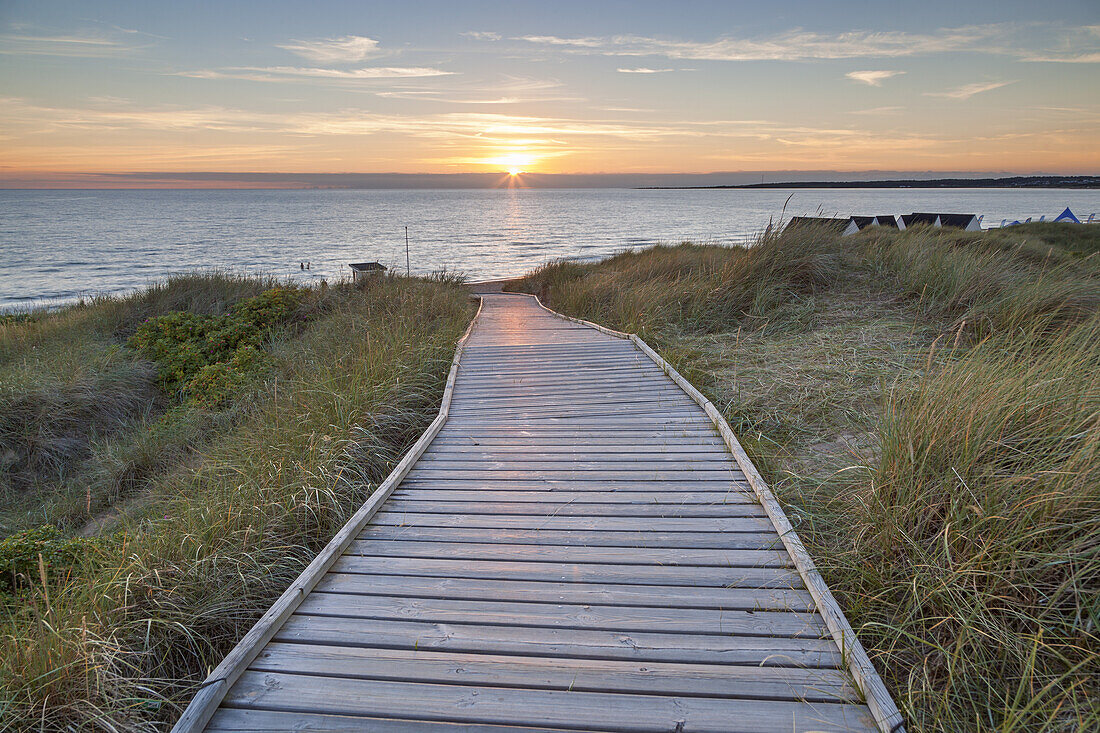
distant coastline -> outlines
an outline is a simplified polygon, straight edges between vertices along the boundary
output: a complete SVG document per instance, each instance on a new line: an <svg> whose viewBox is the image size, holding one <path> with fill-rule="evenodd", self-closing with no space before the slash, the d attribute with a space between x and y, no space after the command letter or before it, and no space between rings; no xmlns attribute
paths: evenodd
<svg viewBox="0 0 1100 733"><path fill-rule="evenodd" d="M655 186L637 187L641 190L668 189L769 189L824 188L842 189L857 188L1009 188L1084 189L1100 189L1100 176L1018 176L997 178L896 179L892 180L769 182L765 183L698 186Z"/></svg>

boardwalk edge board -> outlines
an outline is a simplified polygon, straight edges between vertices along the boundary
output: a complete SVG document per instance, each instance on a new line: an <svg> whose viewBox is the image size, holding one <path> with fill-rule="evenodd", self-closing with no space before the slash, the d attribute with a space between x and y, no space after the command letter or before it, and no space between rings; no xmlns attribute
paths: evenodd
<svg viewBox="0 0 1100 733"><path fill-rule="evenodd" d="M204 730L228 692L270 640L362 530L428 447L446 422L461 358L466 343L481 313L484 301L479 298L479 307L457 344L437 416L412 447L367 500L271 607L245 635L215 669L209 674L180 718L172 729L172 733L198 733Z"/></svg>
<svg viewBox="0 0 1100 733"><path fill-rule="evenodd" d="M534 294L516 293L532 298L540 307L556 317L590 327L610 336L631 341L702 407L719 432L764 508L794 563L835 641L842 651L850 673L863 695L876 723L884 733L904 733L904 719L866 652L776 498L750 459L720 411L670 364L637 335L617 331L592 322L562 314L549 308Z"/></svg>

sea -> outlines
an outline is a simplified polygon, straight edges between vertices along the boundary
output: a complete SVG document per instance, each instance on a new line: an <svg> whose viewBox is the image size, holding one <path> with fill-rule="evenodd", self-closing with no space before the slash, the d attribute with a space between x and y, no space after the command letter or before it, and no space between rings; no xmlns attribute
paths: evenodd
<svg viewBox="0 0 1100 733"><path fill-rule="evenodd" d="M348 278L352 262L377 261L395 270L423 274L445 270L478 280L519 276L544 263L563 258L594 260L628 249L686 241L730 245L749 243L770 224L797 215L878 215L928 211L982 214L984 227L1044 215L1049 221L1068 206L1083 219L1094 213L1100 218L1100 191L1032 189L707 189L683 190L502 188L479 190L0 190L0 311L58 306L96 295L128 293L176 273L215 270L267 274L307 284Z"/></svg>

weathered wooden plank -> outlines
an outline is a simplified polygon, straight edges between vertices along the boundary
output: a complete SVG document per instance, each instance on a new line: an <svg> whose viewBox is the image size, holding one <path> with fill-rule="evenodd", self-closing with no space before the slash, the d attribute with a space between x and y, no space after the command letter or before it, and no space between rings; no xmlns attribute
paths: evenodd
<svg viewBox="0 0 1100 733"><path fill-rule="evenodd" d="M349 594L384 595L469 600L533 601L551 603L591 604L680 608L704 608L754 611L770 610L813 612L813 600L805 590L671 586L644 586L617 584L594 584L544 581L515 581L484 579L328 573L316 587L318 591Z"/></svg>
<svg viewBox="0 0 1100 733"><path fill-rule="evenodd" d="M611 410L635 413L658 413L662 415L698 415L697 410L682 397L678 398L661 395L639 395L633 398L622 395L576 395L540 396L517 394L516 398L505 400L489 400L467 399L454 405L455 417L472 413L484 415L486 419L499 419L503 415L525 414L532 413L551 415L571 410L568 414L576 414Z"/></svg>
<svg viewBox="0 0 1100 733"><path fill-rule="evenodd" d="M511 546L495 543L421 542L409 538L400 540L358 539L347 548L347 554L412 558L419 557L436 558L491 560L519 560L531 562L570 563L607 563L637 565L661 565L739 567L787 567L791 564L785 551L725 549L583 547L548 545L521 545Z"/></svg>
<svg viewBox="0 0 1100 733"><path fill-rule="evenodd" d="M551 380L532 377L467 377L459 382L463 391L462 398L490 401L514 399L519 394L545 393L555 395L574 393L580 395L606 394L609 390L619 392L628 389L638 389L641 393L664 394L684 398L688 397L664 376L659 374L643 375L625 375L580 381L575 378Z"/></svg>
<svg viewBox="0 0 1100 733"><path fill-rule="evenodd" d="M526 378L540 380L564 380L574 373L557 367L563 362L577 364L579 369L595 378L618 377L625 379L651 378L662 374L662 370L636 350L632 353L593 355L591 359L584 358L593 345L579 345L569 348L581 355L576 358L559 355L531 358L523 360L500 359L484 356L478 357L478 364L463 365L458 376L463 379ZM587 380L574 380L580 386L584 386Z"/></svg>
<svg viewBox="0 0 1100 733"><path fill-rule="evenodd" d="M527 445L519 444L494 446L490 448L469 444L446 444L433 442L433 446L424 454L423 459L432 460L437 458L450 459L461 457L494 459L498 456L525 455L539 455L549 457L567 456L581 460L592 460L599 459L607 461L634 460L645 458L652 460L676 460L678 456L694 456L725 457L729 454L717 444L707 445L690 444L665 446L657 445L646 445L638 441L633 445L613 445L596 447L586 443L557 444L529 441Z"/></svg>
<svg viewBox="0 0 1100 733"><path fill-rule="evenodd" d="M352 573L358 572L397 575L515 580L647 585L802 589L801 577L795 572L780 568L740 568L697 567L690 574L678 567L586 563L578 564L558 564L520 561L491 561L344 555L333 566L333 572Z"/></svg>
<svg viewBox="0 0 1100 733"><path fill-rule="evenodd" d="M548 344L540 340L530 346L521 346L513 343L497 346L489 345L482 339L476 339L471 342L470 349L471 353L500 353L506 355L522 354L529 351L542 352L560 350L560 347ZM591 347L603 350L614 350L621 351L628 350L633 353L637 353L629 342L609 339L598 340L599 347ZM583 329L578 328L570 331L579 335L584 333ZM568 353L575 354L577 350L569 350Z"/></svg>
<svg viewBox="0 0 1100 733"><path fill-rule="evenodd" d="M529 345L509 344L495 345L487 344L482 341L472 341L468 351L471 358L528 360L545 358L549 356L559 355L574 358L581 358L589 353L598 354L612 353L616 355L638 356L638 352L629 341L603 339L593 343L585 344L583 349L573 348L573 344L534 343ZM584 333L578 330L577 334Z"/></svg>
<svg viewBox="0 0 1100 733"><path fill-rule="evenodd" d="M594 530L603 531L622 530L636 532L646 530L672 532L752 532L773 531L771 523L762 518L674 518L652 517L604 517L485 515L454 515L423 513L380 511L374 517L375 524L405 526L469 527L562 530Z"/></svg>
<svg viewBox="0 0 1100 733"><path fill-rule="evenodd" d="M638 390L639 394L684 398L681 390L679 395L664 381L668 378L655 376L635 380L617 379L590 380L584 388L576 388L576 382L548 382L517 378L463 384L463 399L482 401L487 403L495 401L512 401L526 397L533 398L555 398L571 394L587 397L617 395L624 396L626 392Z"/></svg>
<svg viewBox="0 0 1100 733"><path fill-rule="evenodd" d="M693 416L698 414L694 407L682 400L659 396L628 399L613 396L569 397L564 395L560 397L535 397L525 396L505 402L493 402L473 400L455 404L453 414L457 418L474 414L489 420L515 416L519 418L530 415L551 417L560 415L573 416L597 416L625 413L630 415Z"/></svg>
<svg viewBox="0 0 1100 733"><path fill-rule="evenodd" d="M435 468L433 464L418 465L407 474L414 479L480 479L488 475L498 479L521 480L555 479L559 480L582 479L599 480L632 479L655 481L736 480L741 474L730 469L701 469L697 470L664 468L639 469L625 468L619 470L554 468L536 469L460 469Z"/></svg>
<svg viewBox="0 0 1100 733"><path fill-rule="evenodd" d="M249 709L220 708L206 729L210 733L270 733L274 731L316 731L358 733L408 733L412 729L424 733L566 733L566 729L556 728L464 723L355 716ZM608 730L589 729L591 733L615 733ZM567 733L575 733L575 729L570 729Z"/></svg>
<svg viewBox="0 0 1100 733"><path fill-rule="evenodd" d="M489 471L512 470L557 470L588 471L592 470L621 472L654 470L705 471L741 472L735 463L723 457L699 456L688 454L676 454L663 460L656 456L626 461L626 465L622 465L623 461L574 459L570 456L532 454L527 455L511 454L492 456L487 458L462 456L443 458L430 458L417 462L420 468L467 470L473 468Z"/></svg>
<svg viewBox="0 0 1100 733"><path fill-rule="evenodd" d="M497 371L501 369L519 369L540 371L557 368L559 364L581 364L587 366L611 365L616 366L635 364L640 368L653 368L652 364L646 362L645 356L628 344L616 345L606 348L598 344L589 344L581 347L573 346L565 346L536 353L520 355L510 355L506 349L504 353L493 354L484 352L479 347L471 346L463 365L470 372L481 370Z"/></svg>
<svg viewBox="0 0 1100 733"><path fill-rule="evenodd" d="M687 411L677 413L657 408L643 410L639 409L621 413L615 410L609 414L533 415L521 413L468 415L456 416L449 426L451 432L466 435L484 435L488 437L502 435L522 436L526 434L539 437L578 438L587 432L599 437L630 437L626 431L641 429L664 432L664 437L681 437L685 435L715 435L698 416Z"/></svg>
<svg viewBox="0 0 1100 733"><path fill-rule="evenodd" d="M837 668L842 661L835 643L827 639L735 636L728 634L691 634L628 632L576 629L541 628L534 634L531 629L504 624L435 623L409 620L363 619L296 615L288 619L276 636L276 641L329 644L365 647L448 650L458 652L512 654L553 658L604 659L745 665L756 667Z"/></svg>
<svg viewBox="0 0 1100 733"><path fill-rule="evenodd" d="M709 470L740 471L736 464L719 454L705 455L682 453L667 455L654 455L611 459L599 456L590 458L559 454L543 454L533 452L525 454L515 453L488 454L484 455L458 454L434 455L419 461L423 467L465 469L471 467L483 468L490 470L510 469L514 468L543 470L568 468L579 471L590 470L622 470L626 469L641 470L655 469L670 470Z"/></svg>
<svg viewBox="0 0 1100 733"><path fill-rule="evenodd" d="M623 364L616 366L597 366L589 364L580 368L585 374L585 379L578 379L575 373L571 371L538 368L521 373L510 373L485 370L479 373L459 371L460 384L477 387L483 384L505 384L519 382L554 384L562 385L571 384L583 389L600 382L630 383L646 381L656 386L668 386L669 381L660 369L652 365L639 367L637 363Z"/></svg>
<svg viewBox="0 0 1100 733"><path fill-rule="evenodd" d="M780 611L754 611L616 606L554 604L530 602L480 601L339 594L312 592L301 603L297 612L311 615L356 618L412 619L440 623L492 623L519 626L636 631L719 634L724 633L746 636L823 638L829 632L817 614Z"/></svg>
<svg viewBox="0 0 1100 733"><path fill-rule="evenodd" d="M250 668L256 671L362 679L375 679L483 686L670 695L719 698L834 702L858 700L858 694L837 670L733 667L724 665L682 664L655 662L640 663L617 660L585 660L520 656L486 655L427 650L350 648L338 646L272 643L254 661Z"/></svg>
<svg viewBox="0 0 1100 733"><path fill-rule="evenodd" d="M589 356L596 358L632 359L643 355L638 352L629 341L606 339L581 345L575 343L522 345L511 344L503 345L491 345L472 341L469 348L469 362L463 362L473 365L481 361L492 363L503 361L527 364L538 364L545 360L554 358L582 360Z"/></svg>
<svg viewBox="0 0 1100 733"><path fill-rule="evenodd" d="M633 370L628 370L618 374L610 373L600 376L590 375L580 384L575 376L539 376L535 375L524 377L489 376L479 377L467 376L461 377L459 383L463 391L487 397L496 394L507 394L514 389L555 392L574 389L580 392L595 392L609 389L618 390L639 387L648 389L669 390L676 388L669 383L667 376L656 373L640 375Z"/></svg>
<svg viewBox="0 0 1100 733"><path fill-rule="evenodd" d="M387 510L393 513L404 512L473 515L520 515L544 517L554 516L561 517L577 516L598 517L656 517L689 518L764 517L765 513L758 503L671 504L639 503L575 503L567 501L529 502L518 503L477 501L465 502L443 501L410 501L403 498L395 498L387 503Z"/></svg>
<svg viewBox="0 0 1100 733"><path fill-rule="evenodd" d="M698 413L692 407L681 402L664 398L621 401L611 398L594 397L590 399L536 399L526 398L513 403L492 405L477 403L467 403L456 405L454 413L456 425L475 419L490 424L501 421L548 420L565 418L592 421L602 418L616 417L620 419L631 418L647 422L653 417L665 422L676 419L698 419Z"/></svg>
<svg viewBox="0 0 1100 733"><path fill-rule="evenodd" d="M757 504L755 496L742 490L658 492L652 491L565 491L548 488L540 490L495 490L489 489L461 490L437 488L429 484L414 488L405 483L391 494L394 500L429 503L443 502L524 503L637 504L660 505Z"/></svg>
<svg viewBox="0 0 1100 733"><path fill-rule="evenodd" d="M359 536L365 538L392 539L416 539L420 541L458 541L499 542L505 544L530 544L627 547L669 547L723 549L775 549L783 544L775 531L734 533L726 532L663 532L640 530L635 532L619 531L608 532L576 530L514 529L494 529L455 527L417 527L370 524Z"/></svg>
<svg viewBox="0 0 1100 733"><path fill-rule="evenodd" d="M699 450L709 450L715 447L716 434L700 431L694 435L677 432L650 435L645 439L622 430L606 431L599 430L586 433L566 433L542 432L532 429L493 432L456 429L445 433L433 444L442 451L455 446L466 447L510 448L519 451L541 448L566 452L580 448L595 450L637 452L640 440L647 440L654 451Z"/></svg>
<svg viewBox="0 0 1100 733"><path fill-rule="evenodd" d="M514 423L535 422L541 424L555 424L566 422L612 430L641 423L652 424L690 424L703 425L694 412L688 409L680 410L674 408L670 409L658 406L645 407L641 406L625 408L616 404L602 407L583 407L540 410L536 407L529 411L508 411L476 410L456 413L454 419L456 428L474 424L494 425L499 422Z"/></svg>
<svg viewBox="0 0 1100 733"><path fill-rule="evenodd" d="M444 439L455 433L491 436L502 435L506 436L565 437L579 438L586 436L607 437L607 426L566 421L531 423L512 421L487 421L472 421L463 426L449 421L442 432ZM678 437L682 438L713 437L721 441L721 436L711 423L703 421L677 422L656 421L628 421L622 425L611 425L617 437L641 437L647 440Z"/></svg>
<svg viewBox="0 0 1100 733"><path fill-rule="evenodd" d="M473 410L498 411L511 411L527 409L547 409L567 407L571 405L589 407L616 406L624 409L639 410L657 408L671 412L675 411L698 414L696 408L684 396L648 390L637 394L626 394L635 388L627 386L614 388L609 387L599 392L594 391L586 394L576 394L563 391L559 393L533 393L524 388L498 388L496 394L490 398L469 394L460 402L456 402L455 410L465 412Z"/></svg>
<svg viewBox="0 0 1100 733"><path fill-rule="evenodd" d="M704 733L729 733L732 720L739 731L774 732L777 721L783 721L784 730L807 731L828 728L848 730L873 730L873 724L863 707L847 704L675 697L552 690L539 690L333 678L251 671L244 674L225 699L234 707L360 715L419 717L435 720L528 725L575 726L581 713L584 723L629 731L666 733L677 728Z"/></svg>
<svg viewBox="0 0 1100 733"><path fill-rule="evenodd" d="M743 492L748 486L747 482L739 480L697 481L655 481L644 479L620 480L592 480L582 477L563 480L555 479L536 479L514 480L489 476L479 479L410 479L403 482L401 487L417 490L434 487L444 490L457 489L476 489L499 490L601 492L611 494L624 491L652 491L662 489L675 494L694 491L725 492Z"/></svg>
<svg viewBox="0 0 1100 733"><path fill-rule="evenodd" d="M521 406L533 403L544 404L567 403L572 400L577 403L600 403L633 404L644 402L658 402L671 403L690 407L694 406L683 392L669 387L654 387L636 383L617 385L617 390L605 386L598 386L585 390L570 389L567 385L557 389L536 389L526 386L502 387L480 390L468 390L461 400L455 400L456 407L487 407Z"/></svg>

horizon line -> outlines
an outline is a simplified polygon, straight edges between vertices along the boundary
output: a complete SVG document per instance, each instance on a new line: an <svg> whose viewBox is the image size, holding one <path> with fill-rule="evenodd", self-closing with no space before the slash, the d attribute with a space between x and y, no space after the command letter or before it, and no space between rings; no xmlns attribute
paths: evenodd
<svg viewBox="0 0 1100 733"><path fill-rule="evenodd" d="M307 173L244 171L155 171L105 172L41 171L0 174L0 190L236 190L240 189L271 190L443 189L552 188L690 188L799 185L818 183L825 185L956 180L1070 179L1097 178L1097 173L933 170L871 170L849 171L830 169L719 171L703 173L553 173L525 172L513 174L506 171L438 173Z"/></svg>

